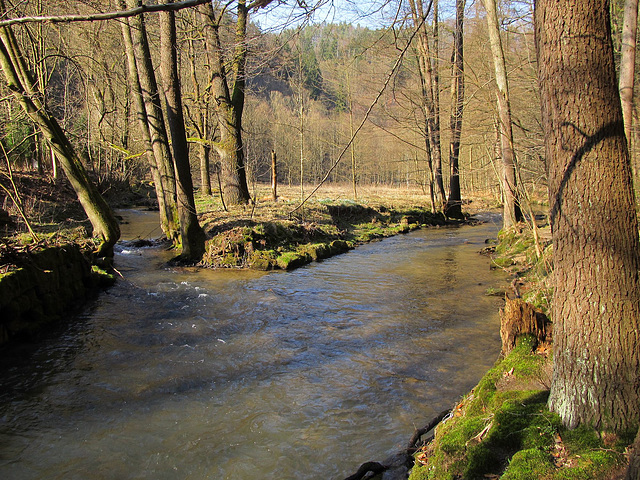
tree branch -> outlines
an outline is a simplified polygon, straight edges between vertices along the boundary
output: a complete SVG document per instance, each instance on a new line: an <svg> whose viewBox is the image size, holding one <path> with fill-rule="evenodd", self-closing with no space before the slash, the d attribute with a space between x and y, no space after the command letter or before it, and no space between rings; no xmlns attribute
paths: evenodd
<svg viewBox="0 0 640 480"><path fill-rule="evenodd" d="M132 9L84 15L33 16L8 19L0 21L0 27L7 27L15 24L38 23L54 23L87 22L100 21L130 17L146 13L165 11L176 11L201 5L209 2L212 0L184 0L179 2L153 5L142 5ZM262 8L269 4L273 0L256 0L248 5L247 9L253 9Z"/></svg>

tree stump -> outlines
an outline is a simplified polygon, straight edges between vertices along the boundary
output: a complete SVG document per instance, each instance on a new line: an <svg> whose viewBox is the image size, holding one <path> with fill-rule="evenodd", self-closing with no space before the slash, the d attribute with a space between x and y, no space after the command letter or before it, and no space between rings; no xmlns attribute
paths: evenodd
<svg viewBox="0 0 640 480"><path fill-rule="evenodd" d="M505 356L512 351L516 344L517 338L522 335L531 334L537 339L538 345L543 344L550 344L552 337L552 325L549 319L541 312L536 309L530 304L519 299L510 299L506 296L506 303L500 313L501 319L501 324L500 333L502 341L502 349L501 354Z"/></svg>

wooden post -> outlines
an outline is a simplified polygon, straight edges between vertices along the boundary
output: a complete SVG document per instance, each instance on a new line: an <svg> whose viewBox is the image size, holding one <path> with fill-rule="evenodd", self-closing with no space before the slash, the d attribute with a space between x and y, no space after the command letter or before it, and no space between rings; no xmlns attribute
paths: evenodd
<svg viewBox="0 0 640 480"><path fill-rule="evenodd" d="M273 201L277 201L277 156L275 150L272 149L271 154L271 162L272 182L271 180L272 197Z"/></svg>

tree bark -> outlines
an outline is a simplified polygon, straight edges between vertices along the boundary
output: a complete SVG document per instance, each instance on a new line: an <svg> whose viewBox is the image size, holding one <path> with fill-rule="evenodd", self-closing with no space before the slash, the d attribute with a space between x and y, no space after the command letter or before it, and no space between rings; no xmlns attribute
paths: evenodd
<svg viewBox="0 0 640 480"><path fill-rule="evenodd" d="M272 200L276 202L278 197L277 194L277 156L275 150L271 150L271 180Z"/></svg>
<svg viewBox="0 0 640 480"><path fill-rule="evenodd" d="M167 239L172 240L176 239L178 231L174 215L175 203L165 188L166 178L161 174L162 163L158 163L153 149L148 117L140 81L139 71L135 55L133 42L129 22L125 20L121 22L125 52L127 60L129 79L129 85L132 90L135 111L146 152L147 159L153 178L160 215L161 227ZM121 1L121 8L125 8L124 1Z"/></svg>
<svg viewBox="0 0 640 480"><path fill-rule="evenodd" d="M187 114L191 121L191 126L196 132L199 138L198 146L199 150L200 166L200 190L203 195L211 195L210 162L210 156L211 146L207 143L209 140L209 112L207 94L202 95L202 90L198 76L197 59L195 46L196 38L192 37L188 39L188 53L191 81L193 89L193 113L187 109ZM210 69L208 63L205 68Z"/></svg>
<svg viewBox="0 0 640 480"><path fill-rule="evenodd" d="M439 210L443 210L446 199L442 177L442 158L440 140L439 108L435 92L437 91L436 80L437 75L434 71L432 63L432 56L426 21L433 3L431 1L426 8L421 0L410 0L410 4L413 23L418 32L417 36L418 44L417 52L422 92L422 107L425 119L425 141L429 159L428 158L429 167L433 174L432 196Z"/></svg>
<svg viewBox="0 0 640 480"><path fill-rule="evenodd" d="M497 14L496 0L483 0L487 15L488 32L494 65L497 89L496 93L499 122L501 135L500 140L503 169L502 183L503 187L503 228L509 228L521 220L521 212L518 202L516 174L516 160L513 139L511 114L508 85L505 61Z"/></svg>
<svg viewBox="0 0 640 480"><path fill-rule="evenodd" d="M83 208L93 227L93 235L102 239L96 253L98 257L113 257L113 247L120 236L119 225L111 209L90 180L77 153L54 117L40 100L41 94L36 88L13 33L9 27L0 28L0 64L9 88L28 116L37 126L51 148L53 154L60 163ZM1 6L4 12L4 1Z"/></svg>
<svg viewBox="0 0 640 480"><path fill-rule="evenodd" d="M180 227L182 250L181 256L184 260L199 262L205 251L205 235L198 221L195 204L189 157L189 150L186 135L183 113L181 92L178 74L176 27L174 11L160 13L161 59L160 66L166 107L167 121L171 134L171 143L176 175L177 208L180 221Z"/></svg>
<svg viewBox="0 0 640 480"><path fill-rule="evenodd" d="M439 69L439 0L432 0L433 10L433 26L432 30L433 44L433 51L429 58L429 67L432 71L433 77L433 107L434 111L433 120L433 140L432 145L435 149L433 159L435 184L437 188L437 195L439 198L440 210L445 211L447 199L444 186L443 177L442 158L441 137L440 114L440 92Z"/></svg>
<svg viewBox="0 0 640 480"><path fill-rule="evenodd" d="M451 106L450 127L451 135L449 156L451 173L450 178L450 190L445 211L447 216L454 218L463 218L459 171L459 161L464 102L464 79L463 34L465 0L456 0L456 26L454 36L454 46L452 60L453 77L451 87Z"/></svg>
<svg viewBox="0 0 640 480"><path fill-rule="evenodd" d="M166 234L173 242L177 244L180 229L177 211L176 196L176 185L175 172L168 139L161 102L149 46L144 18L140 16L132 17L129 21L131 28L140 84L143 95L153 151L162 182L162 187L165 194L164 199L167 219ZM132 8L139 4L140 0L126 0L128 8Z"/></svg>
<svg viewBox="0 0 640 480"><path fill-rule="evenodd" d="M631 153L632 135L633 107L636 48L637 20L638 12L638 0L625 0L622 39L619 88L624 122L625 134Z"/></svg>
<svg viewBox="0 0 640 480"><path fill-rule="evenodd" d="M640 302L638 225L630 164L617 85L610 25L609 0L538 0L535 7L535 32L549 187L550 214L553 242L555 289L553 304L554 367L549 405L570 428L589 423L601 430L620 431L637 426L640 419Z"/></svg>
<svg viewBox="0 0 640 480"><path fill-rule="evenodd" d="M219 32L219 23L222 18L217 18L210 2L199 7L205 27L206 46L211 73L211 84L215 101L214 105L220 131L220 141L214 145L220 157L223 194L227 204L233 205L246 203L251 199L247 183L242 134L242 116L244 107L245 69L247 52L246 35L248 12L245 0L239 0L237 10L235 50L232 64L233 84L230 88Z"/></svg>
<svg viewBox="0 0 640 480"><path fill-rule="evenodd" d="M204 143L199 144L200 152L200 164L201 186L202 194L210 196L212 195L211 183L210 170L210 163L211 147Z"/></svg>

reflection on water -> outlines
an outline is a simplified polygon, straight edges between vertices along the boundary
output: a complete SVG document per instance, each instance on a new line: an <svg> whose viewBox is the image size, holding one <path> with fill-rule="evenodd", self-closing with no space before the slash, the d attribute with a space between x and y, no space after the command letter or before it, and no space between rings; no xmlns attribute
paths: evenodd
<svg viewBox="0 0 640 480"><path fill-rule="evenodd" d="M345 477L366 460L381 460L405 444L411 433L473 386L499 354L497 300L483 296L485 290L504 281L502 275L490 271L487 260L477 254L485 238L495 236L498 227L490 223L484 226L424 230L366 245L344 255L288 273L171 270L159 267L169 253L150 248L121 247L116 262L125 279L102 295L77 322L46 342L34 353L28 365L14 365L0 374L0 479L88 478L201 479L308 479ZM140 235L122 227L129 238Z"/></svg>

